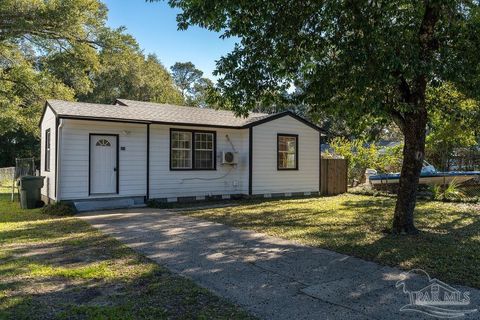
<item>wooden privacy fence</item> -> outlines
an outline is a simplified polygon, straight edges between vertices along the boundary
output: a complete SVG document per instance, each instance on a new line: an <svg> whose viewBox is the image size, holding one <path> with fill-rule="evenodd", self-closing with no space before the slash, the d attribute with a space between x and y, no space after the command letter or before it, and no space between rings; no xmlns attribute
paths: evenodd
<svg viewBox="0 0 480 320"><path fill-rule="evenodd" d="M344 159L321 159L321 179L320 183L321 187L321 194L326 195L335 195L347 192L348 176L347 161Z"/></svg>

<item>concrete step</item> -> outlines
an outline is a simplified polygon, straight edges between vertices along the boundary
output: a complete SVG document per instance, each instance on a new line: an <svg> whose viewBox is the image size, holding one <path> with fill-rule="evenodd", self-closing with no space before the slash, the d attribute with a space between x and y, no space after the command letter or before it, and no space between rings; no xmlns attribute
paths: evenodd
<svg viewBox="0 0 480 320"><path fill-rule="evenodd" d="M121 199L107 199L89 200L77 201L73 202L77 212L97 211L102 210L108 210L126 208L136 208L145 206L145 204L140 203L136 203L135 199L129 198L123 198Z"/></svg>

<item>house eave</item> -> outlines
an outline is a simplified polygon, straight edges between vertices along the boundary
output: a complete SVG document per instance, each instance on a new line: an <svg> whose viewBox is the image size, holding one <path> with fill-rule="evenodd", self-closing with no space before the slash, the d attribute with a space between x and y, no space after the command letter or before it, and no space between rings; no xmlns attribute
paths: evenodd
<svg viewBox="0 0 480 320"><path fill-rule="evenodd" d="M187 123L181 122L152 121L132 119L114 118L83 116L60 115L59 118L64 119L78 120L91 121L118 122L123 123L151 124L167 125L176 126L201 127L217 128L230 129L246 129L246 127L240 126L230 126L210 124Z"/></svg>
<svg viewBox="0 0 480 320"><path fill-rule="evenodd" d="M40 128L43 121L47 108L51 108L50 109L54 114L56 118L58 118L58 114L57 113L51 105L46 101L39 121L38 125Z"/></svg>

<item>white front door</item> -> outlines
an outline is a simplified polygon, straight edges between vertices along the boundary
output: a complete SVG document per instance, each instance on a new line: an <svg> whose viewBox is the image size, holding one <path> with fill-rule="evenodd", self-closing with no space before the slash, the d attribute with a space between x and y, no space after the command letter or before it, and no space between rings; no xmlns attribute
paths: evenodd
<svg viewBox="0 0 480 320"><path fill-rule="evenodd" d="M112 135L92 135L90 137L90 194L108 194L117 193L117 176L118 172L117 163L117 150L118 136Z"/></svg>

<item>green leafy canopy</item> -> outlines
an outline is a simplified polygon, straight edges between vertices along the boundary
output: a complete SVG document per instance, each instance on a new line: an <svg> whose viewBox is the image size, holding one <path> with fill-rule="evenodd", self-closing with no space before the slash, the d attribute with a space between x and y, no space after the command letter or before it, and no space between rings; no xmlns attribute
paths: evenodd
<svg viewBox="0 0 480 320"><path fill-rule="evenodd" d="M2 0L0 4L0 138L4 152L0 158L0 166L11 165L16 156L35 156L39 153L38 138L38 122L46 99L83 100L98 102L111 103L118 97L167 103L183 104L183 98L175 86L169 73L155 56L145 56L134 38L125 33L125 28L111 29L106 26L107 12L106 6L98 0Z"/></svg>
<svg viewBox="0 0 480 320"><path fill-rule="evenodd" d="M479 86L480 12L477 1L327 1L309 2L282 0L276 1L242 1L228 0L220 2L189 0L171 0L169 5L183 9L178 16L179 27L184 30L193 24L223 33L224 37L240 37L239 44L218 62L216 74L222 76L218 83L225 98L230 99L240 113L245 113L258 103L259 98L280 87L285 88L293 84L303 89L303 94L299 98L310 106L312 114L326 108L354 119L367 114L381 115L391 119L392 114L412 110L412 104L404 98L400 91L403 84L413 94L418 90L418 77L424 77L430 87L449 80L467 95L479 97ZM438 8L438 23L433 31L436 35L428 45L438 52L426 61L421 59L423 47L418 37L427 4Z"/></svg>

